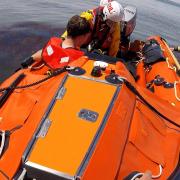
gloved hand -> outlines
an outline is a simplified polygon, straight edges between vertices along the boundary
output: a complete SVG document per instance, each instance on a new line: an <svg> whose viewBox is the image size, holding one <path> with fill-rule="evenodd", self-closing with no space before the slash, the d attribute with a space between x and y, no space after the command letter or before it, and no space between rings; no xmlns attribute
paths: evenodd
<svg viewBox="0 0 180 180"><path fill-rule="evenodd" d="M91 52L96 49L97 49L98 44L98 40L96 39L95 39L91 41L87 47L87 51L90 52Z"/></svg>
<svg viewBox="0 0 180 180"><path fill-rule="evenodd" d="M25 68L26 68L35 62L33 58L34 57L29 57L25 59L24 59L22 63L21 64L22 67Z"/></svg>

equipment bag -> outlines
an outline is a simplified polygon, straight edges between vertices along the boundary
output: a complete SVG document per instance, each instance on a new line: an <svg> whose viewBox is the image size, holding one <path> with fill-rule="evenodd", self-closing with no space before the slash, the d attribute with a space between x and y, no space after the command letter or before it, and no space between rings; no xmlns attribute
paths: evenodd
<svg viewBox="0 0 180 180"><path fill-rule="evenodd" d="M165 59L165 58L161 49L160 45L154 40L151 40L146 42L144 48L143 46L142 52L145 58L144 62L146 66L147 65L151 65L155 63L160 61L164 61Z"/></svg>

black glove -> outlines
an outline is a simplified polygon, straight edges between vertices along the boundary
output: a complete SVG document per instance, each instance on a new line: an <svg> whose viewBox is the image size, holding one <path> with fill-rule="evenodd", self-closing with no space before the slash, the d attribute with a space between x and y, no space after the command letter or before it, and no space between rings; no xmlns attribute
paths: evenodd
<svg viewBox="0 0 180 180"><path fill-rule="evenodd" d="M35 62L33 58L34 57L29 57L24 60L23 61L21 64L22 67L25 68L26 68Z"/></svg>

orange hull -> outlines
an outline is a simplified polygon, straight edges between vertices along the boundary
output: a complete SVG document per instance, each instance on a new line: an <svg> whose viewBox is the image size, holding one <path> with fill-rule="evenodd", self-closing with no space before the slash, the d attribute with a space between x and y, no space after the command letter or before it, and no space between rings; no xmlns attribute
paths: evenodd
<svg viewBox="0 0 180 180"><path fill-rule="evenodd" d="M24 168L28 178L38 178L43 179L49 177L56 179L60 178L71 179L75 177L85 180L107 180L116 179L121 180L133 171L145 172L147 169L151 170L153 175L158 175L157 179L167 179L173 172L178 165L180 148L180 103L174 95L174 89L166 89L160 86L155 87L154 93L146 89L146 83L150 81L157 75L163 76L169 82L179 81L179 78L174 71L167 67L167 62L160 62L153 65L149 73L145 72L141 63L138 72L142 77L137 83L121 61L114 64L109 64L105 71L101 71L101 77L93 77L91 74L94 61L84 57L70 64L69 66L80 67L86 71L84 75L68 75L68 72L64 72L49 79L41 83L28 87L20 88L13 91L0 109L0 130L10 130L20 125L20 127L11 132L8 144L2 153L0 159L0 179L7 179L18 178ZM19 74L24 73L26 76L17 86L23 86L40 80L48 76L43 74L47 71L47 67L44 67L39 70L31 70L27 69L21 70L16 73L2 84L1 88L8 87ZM142 98L139 96L124 83L119 82L114 84L107 81L107 76L113 71L120 77L124 78L138 91ZM80 109L90 110L87 117L81 117ZM178 83L176 86L176 95L180 94L180 87ZM165 48L163 42L157 37L153 37L161 43L163 48ZM45 129L43 128L47 119L50 124ZM165 50L165 56L171 58L170 54ZM157 112L150 108L146 103L147 101ZM160 168L162 168L162 172L159 174ZM65 90L62 94L63 87Z"/></svg>
<svg viewBox="0 0 180 180"><path fill-rule="evenodd" d="M140 86L144 86L145 87L147 83L149 83L156 79L157 76L164 79L164 82L170 83L175 87L169 88L167 86L167 88L162 85L157 85L153 83L151 84L151 88L153 88L153 93L160 97L161 98L169 102L172 106L176 106L180 107L180 102L179 104L180 98L180 77L176 74L177 68L175 62L176 61L177 61L175 57L172 53L166 42L159 37L155 36L156 37L150 37L149 40L154 39L159 43L165 57L165 61L163 61L153 64L150 69L145 70L144 68L143 70L143 62L139 63L137 67L137 73L140 78L137 82Z"/></svg>

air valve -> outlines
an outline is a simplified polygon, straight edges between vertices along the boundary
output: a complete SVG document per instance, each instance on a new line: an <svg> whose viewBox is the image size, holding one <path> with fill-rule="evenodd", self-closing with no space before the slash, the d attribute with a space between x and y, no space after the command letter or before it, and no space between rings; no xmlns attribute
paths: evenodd
<svg viewBox="0 0 180 180"><path fill-rule="evenodd" d="M95 77L100 77L102 75L101 71L101 67L99 66L94 66L91 72L91 75Z"/></svg>

